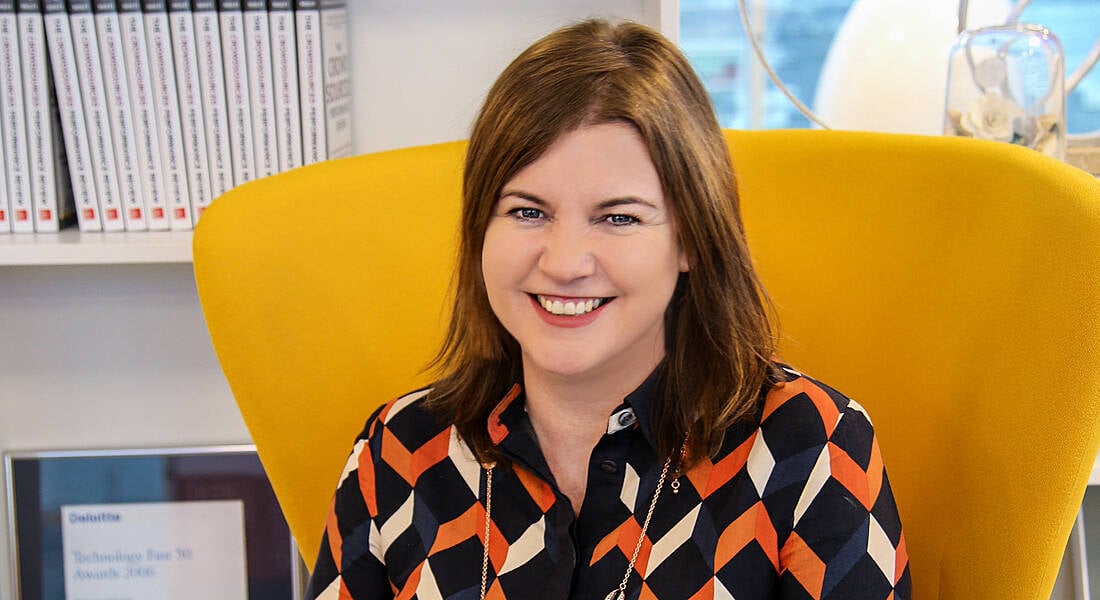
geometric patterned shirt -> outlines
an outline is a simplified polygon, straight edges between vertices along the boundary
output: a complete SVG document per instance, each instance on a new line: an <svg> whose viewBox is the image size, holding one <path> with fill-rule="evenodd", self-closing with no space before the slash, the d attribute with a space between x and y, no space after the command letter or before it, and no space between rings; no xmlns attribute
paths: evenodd
<svg viewBox="0 0 1100 600"><path fill-rule="evenodd" d="M680 477L676 494L666 482L658 500L626 590L626 599L828 599L909 600L911 588L907 554L900 520L870 420L860 405L828 387L784 366L786 381L767 390L753 420L731 428L715 457L702 459ZM479 598L485 519L485 472L451 426L440 422L422 406L425 390L394 400L372 415L356 443L337 487L307 597L328 600ZM507 459L493 470L487 599L603 599L622 582L664 464L655 454L649 421L656 383L653 375L609 415L607 432L591 452L585 496L579 515L556 485L527 419L522 391L517 384L498 405L487 423L491 439Z"/></svg>

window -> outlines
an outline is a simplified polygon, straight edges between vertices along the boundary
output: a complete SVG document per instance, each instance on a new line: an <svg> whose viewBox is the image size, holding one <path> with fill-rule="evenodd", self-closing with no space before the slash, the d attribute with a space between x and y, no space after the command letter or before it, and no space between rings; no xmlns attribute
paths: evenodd
<svg viewBox="0 0 1100 600"><path fill-rule="evenodd" d="M681 12L680 34L682 45L712 97L722 126L737 128L808 128L809 123L769 80L756 61L742 28L736 0L680 0ZM818 79L829 47L853 0L747 0L757 33L763 35L763 48L769 62L790 90L806 105L813 107ZM1058 36L1064 48L1067 75L1073 72L1092 48L1100 31L1100 3L1095 0L1034 0L1024 11L1020 21L1045 25ZM1096 66L1067 98L1067 129L1071 134L1100 130L1100 66Z"/></svg>

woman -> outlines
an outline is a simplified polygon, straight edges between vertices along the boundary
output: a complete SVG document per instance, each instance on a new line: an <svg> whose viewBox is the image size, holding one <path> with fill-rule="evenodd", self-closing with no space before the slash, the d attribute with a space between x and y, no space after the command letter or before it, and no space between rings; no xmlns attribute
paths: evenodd
<svg viewBox="0 0 1100 600"><path fill-rule="evenodd" d="M369 419L340 482L311 584L311 595L320 598L761 598L909 598L909 575L901 527L870 423L862 409L841 394L773 361L773 335L744 238L727 147L703 88L680 52L659 34L639 25L588 21L556 31L527 49L499 76L473 128L465 167L463 217L453 316L436 364L441 374L436 384L387 404Z"/></svg>

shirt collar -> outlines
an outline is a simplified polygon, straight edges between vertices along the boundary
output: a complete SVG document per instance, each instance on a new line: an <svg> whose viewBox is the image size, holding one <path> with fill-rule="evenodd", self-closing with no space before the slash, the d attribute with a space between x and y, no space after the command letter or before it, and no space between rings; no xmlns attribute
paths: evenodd
<svg viewBox="0 0 1100 600"><path fill-rule="evenodd" d="M663 361L646 379L643 383L625 398L623 405L632 409L637 419L638 428L650 445L656 449L653 432L653 412L657 397L663 387L664 375ZM621 406L612 413L617 414L624 406Z"/></svg>
<svg viewBox="0 0 1100 600"><path fill-rule="evenodd" d="M652 411L663 380L663 362L646 379L641 385L625 397L622 403L613 410L608 418L607 433L612 434L633 427L635 423L646 440L655 448L652 427ZM525 397L520 383L515 383L491 412L488 418L487 426L490 438L494 445L499 445L514 431L518 431L527 418L525 407Z"/></svg>
<svg viewBox="0 0 1100 600"><path fill-rule="evenodd" d="M523 408L524 400L522 392L522 386L516 382L509 390L504 397L490 413L487 425L490 438L494 445L499 445L509 434L512 428L516 427L525 412Z"/></svg>

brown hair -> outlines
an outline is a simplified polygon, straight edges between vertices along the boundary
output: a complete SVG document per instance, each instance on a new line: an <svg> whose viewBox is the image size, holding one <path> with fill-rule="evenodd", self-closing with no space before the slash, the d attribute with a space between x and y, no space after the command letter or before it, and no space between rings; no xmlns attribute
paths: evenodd
<svg viewBox="0 0 1100 600"><path fill-rule="evenodd" d="M487 431L487 416L521 375L520 347L491 312L481 271L481 255L486 229L502 188L517 172L540 157L559 136L585 125L616 121L632 123L642 136L657 171L673 218L678 242L688 258L690 271L682 274L666 312L666 352L664 378L651 421L660 456L673 456L687 434L692 440L690 461L716 450L728 426L753 414L769 377L774 341L762 293L749 257L739 213L739 203L727 146L704 88L680 51L659 33L639 24L589 20L557 30L533 44L513 61L496 80L473 127L465 162L462 218L452 317L445 340L433 364L441 374L431 394L431 406L456 425L458 432L483 461L497 457Z"/></svg>

